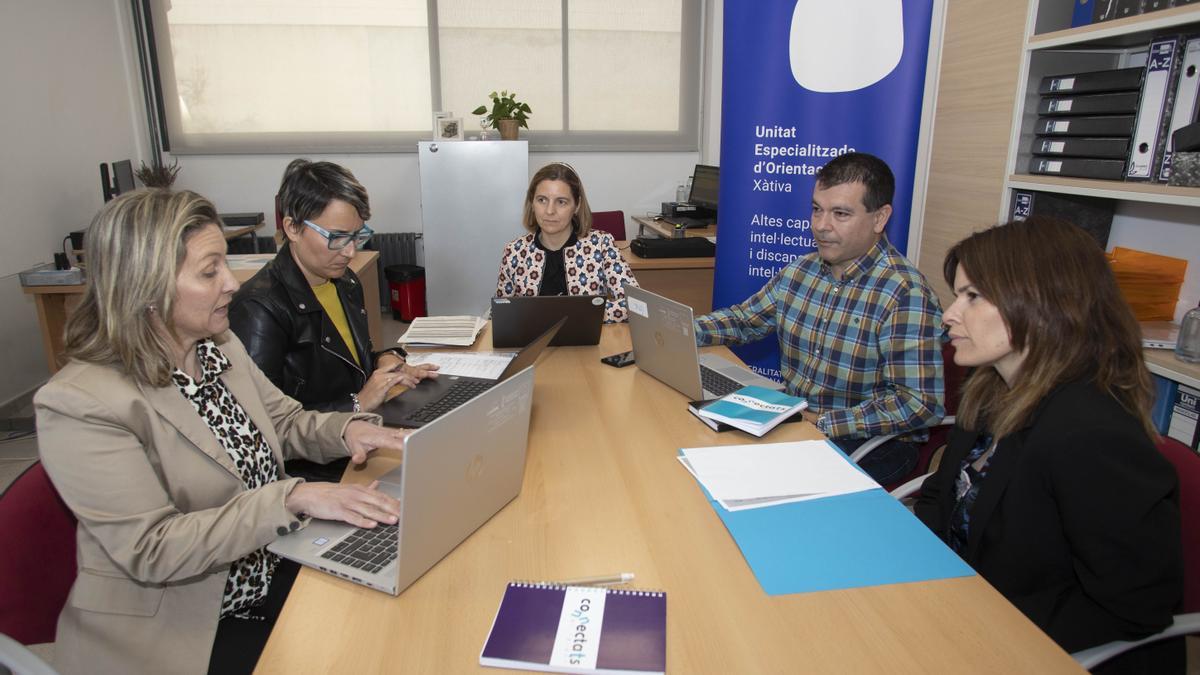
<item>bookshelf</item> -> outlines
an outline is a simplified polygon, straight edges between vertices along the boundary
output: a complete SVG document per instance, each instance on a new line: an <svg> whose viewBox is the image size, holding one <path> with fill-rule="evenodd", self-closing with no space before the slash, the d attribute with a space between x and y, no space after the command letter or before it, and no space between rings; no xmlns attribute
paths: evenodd
<svg viewBox="0 0 1200 675"><path fill-rule="evenodd" d="M1114 200L1116 209L1109 244L1140 249L1191 260L1175 317L1195 305L1200 294L1200 188L1167 186L1160 184L1086 179L1028 174L1039 98L1038 85L1045 75L1126 67L1131 49L1147 46L1154 36L1171 33L1200 33L1200 3L1071 29L1072 0L1030 0L1020 61L1008 149L1007 170L999 206L999 222L1010 219L1013 190L1031 190ZM1152 372L1177 381L1196 382L1196 368L1174 360L1171 354L1146 351Z"/></svg>

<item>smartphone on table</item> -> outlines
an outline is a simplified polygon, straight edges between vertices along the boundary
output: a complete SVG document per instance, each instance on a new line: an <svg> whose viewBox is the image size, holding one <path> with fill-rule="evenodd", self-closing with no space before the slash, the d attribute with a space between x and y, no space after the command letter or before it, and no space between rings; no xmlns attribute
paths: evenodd
<svg viewBox="0 0 1200 675"><path fill-rule="evenodd" d="M635 363L634 354L632 351L628 351L600 358L601 362L607 365L619 368L631 365Z"/></svg>

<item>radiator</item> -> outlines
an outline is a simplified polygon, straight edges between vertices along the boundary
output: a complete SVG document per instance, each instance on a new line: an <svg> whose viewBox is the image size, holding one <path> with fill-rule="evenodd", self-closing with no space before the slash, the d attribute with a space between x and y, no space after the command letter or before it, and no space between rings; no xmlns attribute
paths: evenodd
<svg viewBox="0 0 1200 675"><path fill-rule="evenodd" d="M381 307L389 308L389 297L387 281L384 272L385 266L402 264L418 265L423 258L418 240L422 238L422 233L404 232L402 233L378 233L373 236L367 247L380 252L380 257L378 265L378 273Z"/></svg>

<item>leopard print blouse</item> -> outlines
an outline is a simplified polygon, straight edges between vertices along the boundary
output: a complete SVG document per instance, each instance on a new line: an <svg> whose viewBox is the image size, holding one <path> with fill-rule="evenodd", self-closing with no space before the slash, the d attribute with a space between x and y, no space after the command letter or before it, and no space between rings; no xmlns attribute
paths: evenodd
<svg viewBox="0 0 1200 675"><path fill-rule="evenodd" d="M278 465L260 430L249 417L219 376L232 365L211 339L198 342L196 347L202 378L198 381L176 368L172 374L173 382L205 422L229 455L247 489L255 489L280 479ZM220 617L231 616L250 617L249 610L260 605L266 596L278 558L264 549L254 550L233 563L225 585Z"/></svg>

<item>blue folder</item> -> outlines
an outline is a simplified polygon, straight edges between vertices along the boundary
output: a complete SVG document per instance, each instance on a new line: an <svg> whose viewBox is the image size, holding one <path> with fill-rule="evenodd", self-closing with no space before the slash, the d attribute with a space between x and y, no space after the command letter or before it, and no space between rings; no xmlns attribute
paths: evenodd
<svg viewBox="0 0 1200 675"><path fill-rule="evenodd" d="M700 485L701 489L734 539L763 589L768 595L776 595L920 581L973 575L974 571L899 502L881 489L741 511L727 511Z"/></svg>

